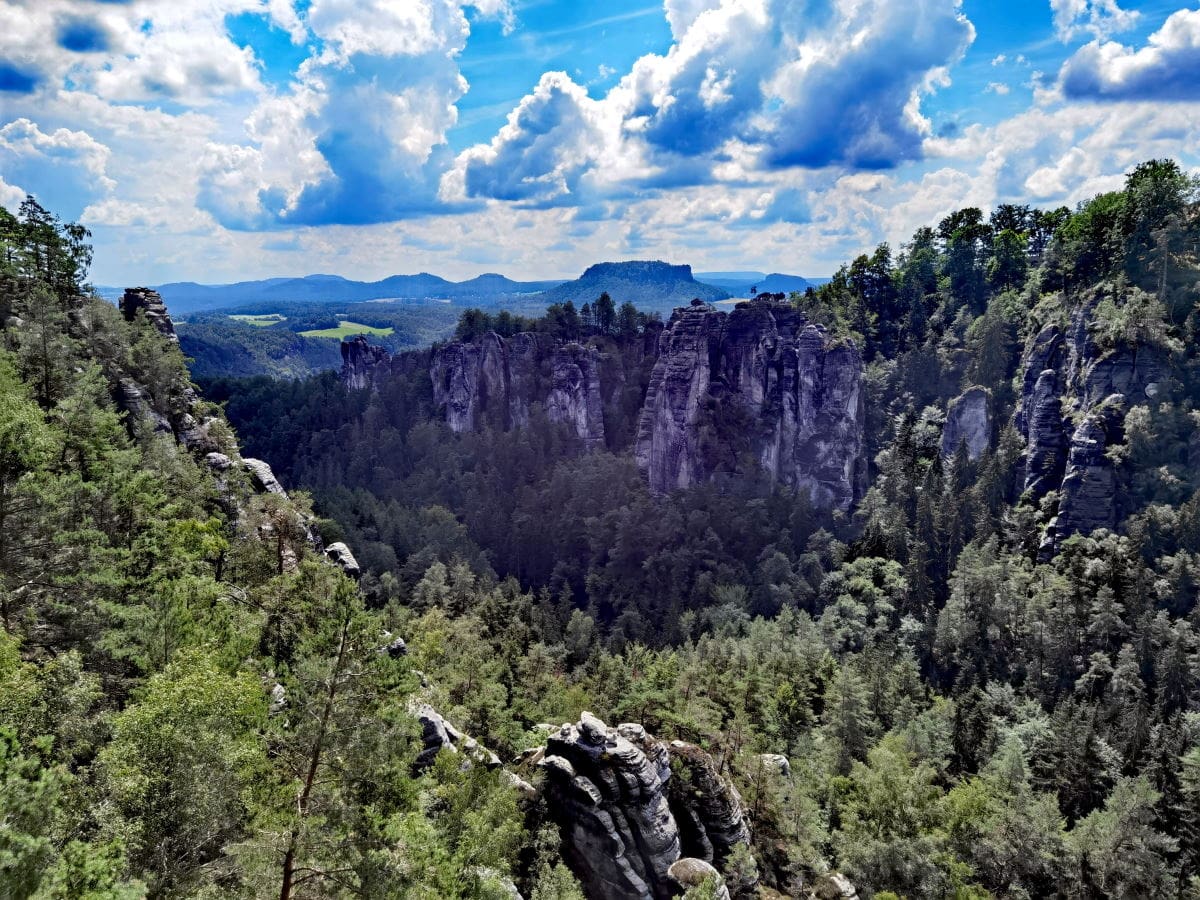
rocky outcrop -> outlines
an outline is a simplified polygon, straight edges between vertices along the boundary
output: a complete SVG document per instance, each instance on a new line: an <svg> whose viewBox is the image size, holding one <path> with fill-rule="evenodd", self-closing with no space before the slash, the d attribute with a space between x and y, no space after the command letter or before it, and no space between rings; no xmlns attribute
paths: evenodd
<svg viewBox="0 0 1200 900"><path fill-rule="evenodd" d="M415 768L419 771L431 765L442 750L463 757L462 766L481 765L489 769L498 770L502 768L501 762L495 754L457 729L446 720L428 703L418 702L413 705L410 710L421 725L423 748L416 758ZM500 774L523 798L532 799L539 793L533 786L505 768Z"/></svg>
<svg viewBox="0 0 1200 900"><path fill-rule="evenodd" d="M683 842L690 854L722 868L738 845L746 845L751 841L741 799L734 787L720 775L712 758L699 747L680 741L670 743L671 758L678 761L678 776L670 784L672 807L676 811Z"/></svg>
<svg viewBox="0 0 1200 900"><path fill-rule="evenodd" d="M365 389L374 386L380 372L387 369L391 361L391 354L384 348L369 344L365 335L357 335L352 340L342 342L341 347L342 366L341 378L350 389Z"/></svg>
<svg viewBox="0 0 1200 900"><path fill-rule="evenodd" d="M640 336L595 339L586 343L557 341L544 333L521 333L505 338L491 331L471 341L453 341L433 350L428 358L433 402L452 430L465 433L484 427L511 429L526 426L536 404L551 422L568 424L588 448L632 449L654 492L690 486L718 475L765 472L771 480L789 489L807 492L818 505L845 509L863 493L866 469L861 357L853 342L834 340L786 302L761 298L724 313L700 301L676 311L667 327L651 321ZM414 355L389 356L360 339L344 342L342 378L350 387L378 387L382 376ZM633 410L638 410L636 435L629 432ZM607 423L627 423L610 435Z"/></svg>
<svg viewBox="0 0 1200 900"><path fill-rule="evenodd" d="M243 458L242 465L250 477L252 485L258 492L275 494L286 497L286 491L277 479L269 464L261 460L250 458Z"/></svg>
<svg viewBox="0 0 1200 900"><path fill-rule="evenodd" d="M157 291L143 287L127 288L119 302L121 312L126 320L133 321L138 313L142 312L150 323L165 337L177 345L179 340L162 298Z"/></svg>
<svg viewBox="0 0 1200 900"><path fill-rule="evenodd" d="M991 447L993 430L991 393L988 389L976 386L971 388L948 403L945 423L942 434L941 453L944 460L952 459L961 445L965 445L967 456L972 461L976 461Z"/></svg>
<svg viewBox="0 0 1200 900"><path fill-rule="evenodd" d="M417 756L416 764L417 768L424 768L432 764L438 753L444 750L454 754L463 753L467 758L491 768L499 768L501 764L499 759L494 753L482 747L472 738L465 735L444 719L433 707L426 703L417 703L412 711L421 726L423 749Z"/></svg>
<svg viewBox="0 0 1200 900"><path fill-rule="evenodd" d="M1121 423L1124 413L1121 395L1112 395L1099 411L1086 415L1072 434L1068 462L1061 488L1062 494L1058 514L1051 526L1055 539L1060 540L1077 533L1087 534L1099 528L1114 528L1116 518L1116 474L1106 452L1111 445L1121 442Z"/></svg>
<svg viewBox="0 0 1200 900"><path fill-rule="evenodd" d="M154 432L173 434L173 429L169 418L157 410L148 392L131 377L125 376L118 379L115 399L119 409L125 412L129 421L131 430L136 432L140 428L146 428Z"/></svg>
<svg viewBox="0 0 1200 900"><path fill-rule="evenodd" d="M541 334L521 333L506 339L492 332L473 342L453 341L434 352L431 364L434 404L442 411L450 428L457 432L472 431L486 424L505 429L527 425L532 403L542 403L549 421L569 424L588 447L604 446L605 436L601 383L601 354L596 348L573 342L556 344Z"/></svg>
<svg viewBox="0 0 1200 900"><path fill-rule="evenodd" d="M551 360L551 389L546 402L547 417L552 421L570 424L589 448L603 447L605 440L603 411L600 385L598 352L593 348L587 348L575 343L556 348Z"/></svg>
<svg viewBox="0 0 1200 900"><path fill-rule="evenodd" d="M819 876L813 884L813 897L817 900L858 900L858 893L852 882L842 874L834 872Z"/></svg>
<svg viewBox="0 0 1200 900"><path fill-rule="evenodd" d="M718 868L737 842L749 842L740 799L704 752L683 743L667 745L649 736L641 726L624 724L612 729L586 711L577 724L566 724L548 735L545 750L537 764L545 773L546 803L561 827L565 855L592 900L657 900L677 895L679 883L671 869L687 856ZM672 759L681 761L681 785L672 783Z"/></svg>
<svg viewBox="0 0 1200 900"><path fill-rule="evenodd" d="M1152 345L1127 343L1104 347L1093 337L1092 321L1100 292L1076 309L1066 329L1055 323L1047 324L1028 345L1023 360L1022 393L1013 424L1026 441L1023 488L1035 501L1058 491L1057 513L1047 526L1041 548L1043 557L1051 555L1063 539L1075 534L1115 527L1122 516L1120 478L1108 451L1124 441L1124 412L1132 405L1153 403L1169 380L1170 362L1165 352Z"/></svg>
<svg viewBox="0 0 1200 900"><path fill-rule="evenodd" d="M334 542L325 547L324 552L327 558L338 566L348 576L356 580L361 577L361 569L355 557L347 545L343 542Z"/></svg>
<svg viewBox="0 0 1200 900"><path fill-rule="evenodd" d="M744 302L729 314L703 303L676 310L660 339L659 351L639 421L635 455L653 490L662 492L689 486L722 471L738 471L741 456L748 454L774 480L795 490L807 490L818 505L846 508L862 493L866 462L863 453L862 360L853 342L832 341L821 327L809 324L791 305L769 301Z"/></svg>

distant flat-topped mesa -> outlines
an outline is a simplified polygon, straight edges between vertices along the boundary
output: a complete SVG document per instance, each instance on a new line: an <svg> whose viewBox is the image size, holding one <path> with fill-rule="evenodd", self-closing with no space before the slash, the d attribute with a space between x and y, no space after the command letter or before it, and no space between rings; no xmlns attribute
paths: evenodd
<svg viewBox="0 0 1200 900"><path fill-rule="evenodd" d="M717 477L765 474L776 484L809 494L818 507L845 509L862 495L866 466L863 442L862 360L853 342L835 340L787 303L759 298L725 313L699 300L675 311L666 327L654 322L635 338L594 338L584 342L556 340L546 333L519 333L505 338L491 331L473 340L449 342L426 354L389 354L360 337L342 344L342 379L352 388L378 387L381 379L428 361L434 405L452 430L465 433L485 427L508 429L525 427L538 407L549 421L569 425L587 448L633 453L654 492L664 493Z"/></svg>
<svg viewBox="0 0 1200 900"><path fill-rule="evenodd" d="M662 336L639 421L634 454L652 489L661 492L686 487L719 473L739 473L755 462L778 483L807 492L819 506L845 508L861 495L867 467L863 449L864 417L861 354L851 341L833 341L822 328L811 324L789 304L753 300L725 314L702 302L675 311Z"/></svg>
<svg viewBox="0 0 1200 900"><path fill-rule="evenodd" d="M731 296L726 289L696 281L690 265L674 265L658 260L605 262L592 265L577 279L557 286L538 295L537 300L547 305L572 301L578 306L585 302L593 302L601 293L608 292L616 302L630 301L640 308L665 311L696 298L708 301L717 301Z"/></svg>

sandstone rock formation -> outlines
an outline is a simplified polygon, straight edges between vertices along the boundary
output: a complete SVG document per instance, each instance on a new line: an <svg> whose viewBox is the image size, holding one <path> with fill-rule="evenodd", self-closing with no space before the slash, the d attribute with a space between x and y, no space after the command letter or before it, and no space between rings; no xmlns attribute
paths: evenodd
<svg viewBox="0 0 1200 900"><path fill-rule="evenodd" d="M348 387L355 389L365 389L374 386L379 369L389 366L391 356L386 349L369 344L365 335L357 335L351 340L342 342L341 347L342 366L341 377Z"/></svg>
<svg viewBox="0 0 1200 900"><path fill-rule="evenodd" d="M251 483L257 491L275 494L286 497L286 492L275 476L269 464L261 460L250 458L243 458L242 465L251 478Z"/></svg>
<svg viewBox="0 0 1200 900"><path fill-rule="evenodd" d="M1124 440L1123 427L1125 411L1132 405L1153 403L1169 373L1167 354L1153 346L1126 343L1105 347L1094 338L1091 327L1099 292L1074 314L1067 329L1051 322L1028 345L1023 359L1022 392L1014 424L1026 442L1023 487L1036 501L1053 491L1059 492L1057 514L1048 525L1042 545L1043 556L1051 554L1062 540L1074 534L1114 527L1121 515L1119 476L1107 451Z"/></svg>
<svg viewBox="0 0 1200 900"><path fill-rule="evenodd" d="M667 327L651 322L640 340L623 339L620 344L560 342L543 333L520 333L505 339L492 331L473 341L453 341L431 351L429 365L434 404L452 430L465 433L485 426L506 429L527 426L532 407L539 403L550 421L569 424L588 448L624 449L631 437L608 435L605 418L620 420L641 404L633 453L656 493L689 486L717 475L761 469L784 487L807 491L818 506L846 508L863 493L866 468L863 440L862 360L854 343L835 341L786 302L762 297L725 313L699 301L676 311ZM353 388L378 387L382 378L419 358L416 354L389 355L360 337L342 344L342 379ZM618 417L605 416L610 409L625 410Z"/></svg>
<svg viewBox="0 0 1200 900"><path fill-rule="evenodd" d="M750 837L741 799L734 787L720 775L712 758L699 747L680 741L671 741L670 758L679 761L679 776L670 783L671 798L684 843L690 854L722 867L738 845L749 845Z"/></svg>
<svg viewBox="0 0 1200 900"><path fill-rule="evenodd" d="M1105 454L1111 444L1120 442L1120 422L1124 413L1121 395L1113 395L1103 412L1089 413L1072 434L1066 473L1061 486L1062 495L1058 515L1051 525L1056 539L1063 539L1077 533L1087 534L1099 528L1114 528L1116 515L1115 501L1116 481L1113 466Z"/></svg>
<svg viewBox="0 0 1200 900"><path fill-rule="evenodd" d="M344 542L335 542L326 546L324 550L326 557L337 565L350 577L356 580L361 576L361 569L353 554Z"/></svg>
<svg viewBox="0 0 1200 900"><path fill-rule="evenodd" d="M573 342L556 345L542 334L524 333L505 339L492 332L473 342L454 341L435 351L430 365L434 400L452 430L459 432L475 430L486 423L504 429L527 425L531 404L542 403L550 421L570 424L588 447L604 446L605 436L600 375L601 363L599 350Z"/></svg>
<svg viewBox="0 0 1200 900"><path fill-rule="evenodd" d="M126 320L133 321L139 311L143 312L152 325L162 334L172 342L178 344L178 338L161 296L156 291L143 287L127 288L120 300L120 309Z"/></svg>
<svg viewBox="0 0 1200 900"><path fill-rule="evenodd" d="M417 758L416 764L419 769L432 764L438 753L444 749L452 753L464 753L470 759L492 768L498 768L501 764L499 758L490 751L482 747L472 738L465 735L448 722L429 703L417 703L412 711L422 727L422 740L424 748Z"/></svg>
<svg viewBox="0 0 1200 900"><path fill-rule="evenodd" d="M813 895L817 900L857 900L858 896L856 888L844 875L835 872L823 875L817 878L814 884Z"/></svg>
<svg viewBox="0 0 1200 900"><path fill-rule="evenodd" d="M415 765L418 770L431 766L439 753L444 750L453 754L461 754L463 758L462 766L467 767L477 764L493 770L501 769L501 762L497 756L474 739L464 734L448 722L429 703L417 702L410 709L421 725L423 750L418 754ZM500 775L525 799L534 799L538 793L535 787L505 768Z"/></svg>
<svg viewBox="0 0 1200 900"><path fill-rule="evenodd" d="M788 304L762 300L740 304L729 314L704 304L676 310L660 339L659 351L639 421L635 455L653 490L662 492L689 486L722 470L738 470L740 454L748 454L775 480L792 489L807 490L818 505L846 508L861 494L866 463L863 452L862 360L853 342L835 342Z"/></svg>
<svg viewBox="0 0 1200 900"><path fill-rule="evenodd" d="M537 765L546 772L546 802L562 831L565 855L592 900L657 900L677 895L679 882L672 874L672 867L687 856L718 868L737 842L748 843L749 835L739 797L702 750L675 742L670 747L648 735L641 726L624 724L612 729L586 711L577 724L566 724L548 735L545 751ZM680 759L684 783L677 786L672 782L672 759Z"/></svg>
<svg viewBox="0 0 1200 900"><path fill-rule="evenodd" d="M992 417L992 396L988 389L976 386L969 389L948 404L945 424L942 433L941 454L944 460L952 459L960 446L965 444L968 458L975 462L991 447L993 426Z"/></svg>

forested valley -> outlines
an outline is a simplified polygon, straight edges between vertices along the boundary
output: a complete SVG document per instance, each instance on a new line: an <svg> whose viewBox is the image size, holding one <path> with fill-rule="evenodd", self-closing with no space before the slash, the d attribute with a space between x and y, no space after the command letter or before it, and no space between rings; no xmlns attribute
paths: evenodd
<svg viewBox="0 0 1200 900"><path fill-rule="evenodd" d="M718 397L702 413L697 456L706 477L680 490L653 491L632 452L664 322L606 295L583 307L557 304L538 319L471 311L458 324L460 346L521 336L590 348L625 374L603 409L603 441L587 440L535 402L519 426L482 417L469 429L450 428L429 373L438 348L399 355L376 383L353 388L333 373L297 380L213 378L192 386L182 351L149 310L119 309L87 293L88 235L29 201L0 220L0 807L0 895L18 897L606 897L571 816L594 805L624 823L619 799L685 786L669 803L686 857L708 853L695 883L655 881L658 856L640 844L623 848L652 897L1200 897L1200 205L1197 183L1171 161L1150 161L1131 171L1123 188L1068 210L1007 206L953 211L896 249L884 245L844 266L826 286L767 301L820 326L828 347L853 347L861 359L863 469L852 504L831 504L773 481L739 437L760 427ZM549 748L596 747L602 774L636 754L666 767L653 778L567 802ZM979 443L946 439L971 391L988 399ZM353 550L353 568L329 561L339 544Z"/></svg>

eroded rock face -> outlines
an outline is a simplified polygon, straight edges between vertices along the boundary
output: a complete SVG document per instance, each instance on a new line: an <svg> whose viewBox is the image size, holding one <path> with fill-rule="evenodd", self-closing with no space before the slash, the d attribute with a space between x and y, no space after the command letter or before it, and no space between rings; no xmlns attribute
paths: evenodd
<svg viewBox="0 0 1200 900"><path fill-rule="evenodd" d="M252 484L256 491L275 494L286 497L286 491L277 479L270 465L263 461L251 458L243 458L242 463L243 467L250 476Z"/></svg>
<svg viewBox="0 0 1200 900"><path fill-rule="evenodd" d="M178 344L178 338L161 296L155 291L144 287L126 288L120 302L120 310L126 320L133 321L139 311L144 312L145 316L158 331L174 343Z"/></svg>
<svg viewBox="0 0 1200 900"><path fill-rule="evenodd" d="M1111 461L1105 456L1109 445L1120 442L1120 423L1123 419L1124 411L1120 394L1110 398L1101 411L1087 415L1072 434L1066 474L1062 482L1059 514L1053 524L1055 536L1060 540L1077 533L1088 534L1098 528L1114 528L1116 516L1116 477Z"/></svg>
<svg viewBox="0 0 1200 900"><path fill-rule="evenodd" d="M392 358L386 349L369 343L365 335L357 335L351 340L342 342L341 347L342 366L341 377L349 388L359 390L373 387L380 372L388 367Z"/></svg>
<svg viewBox="0 0 1200 900"><path fill-rule="evenodd" d="M658 354L639 421L635 455L653 490L662 492L689 486L722 471L738 471L740 454L747 453L778 483L809 492L818 505L846 508L861 494L864 479L862 361L853 343L836 343L789 305L764 300L741 304L730 314L704 304L676 310L660 339Z"/></svg>
<svg viewBox="0 0 1200 900"><path fill-rule="evenodd" d="M657 900L677 895L679 883L671 869L686 856L718 868L737 841L748 842L749 836L739 796L719 775L705 753L689 745L667 745L649 736L641 726L626 724L611 729L590 713L584 713L577 724L566 724L548 735L545 750L537 765L546 772L546 801L561 828L566 856L592 900ZM671 759L681 759L686 783L676 788L672 782Z"/></svg>
<svg viewBox="0 0 1200 900"><path fill-rule="evenodd" d="M1168 380L1170 363L1165 353L1154 346L1127 344L1105 348L1094 339L1089 326L1100 296L1099 292L1076 312L1066 329L1050 323L1029 343L1024 357L1022 394L1014 424L1026 441L1024 489L1036 500L1059 491L1057 514L1049 523L1041 547L1043 556L1049 556L1070 535L1114 527L1121 516L1121 494L1118 474L1107 451L1124 440L1123 427L1125 412L1131 405L1153 403Z"/></svg>
<svg viewBox="0 0 1200 900"><path fill-rule="evenodd" d="M992 397L990 391L982 387L972 387L948 404L945 424L943 429L941 451L943 459L948 460L954 457L960 445L965 445L968 458L973 461L977 460L991 447L993 426L992 417Z"/></svg>
<svg viewBox="0 0 1200 900"><path fill-rule="evenodd" d="M750 836L741 798L734 787L720 775L712 758L699 747L680 741L670 743L670 756L680 762L678 769L681 776L671 782L672 807L676 810L683 842L689 854L722 868L737 846L750 843Z"/></svg>
<svg viewBox="0 0 1200 900"><path fill-rule="evenodd" d="M455 341L435 351L431 364L434 402L443 411L448 425L457 432L472 431L487 423L504 429L526 426L532 403L542 403L550 421L570 424L588 447L604 446L605 438L601 382L601 359L598 349L576 343L555 344L543 335L525 332L506 339L490 332L476 342Z"/></svg>
<svg viewBox="0 0 1200 900"><path fill-rule="evenodd" d="M570 423L588 447L602 447L605 440L603 410L601 399L598 354L595 349L572 343L556 349L552 357L551 389L546 402L546 412L551 421ZM519 392L514 391L514 396L519 396Z"/></svg>
<svg viewBox="0 0 1200 900"><path fill-rule="evenodd" d="M361 576L361 569L355 557L347 545L343 542L334 542L325 547L324 551L327 558L338 566L350 577L356 580Z"/></svg>
<svg viewBox="0 0 1200 900"><path fill-rule="evenodd" d="M453 753L464 753L470 759L491 768L499 768L501 764L499 758L493 753L480 745L472 738L465 735L444 719L433 707L426 703L417 703L411 711L422 726L422 740L424 748L417 758L416 764L418 768L428 767L443 749Z"/></svg>

